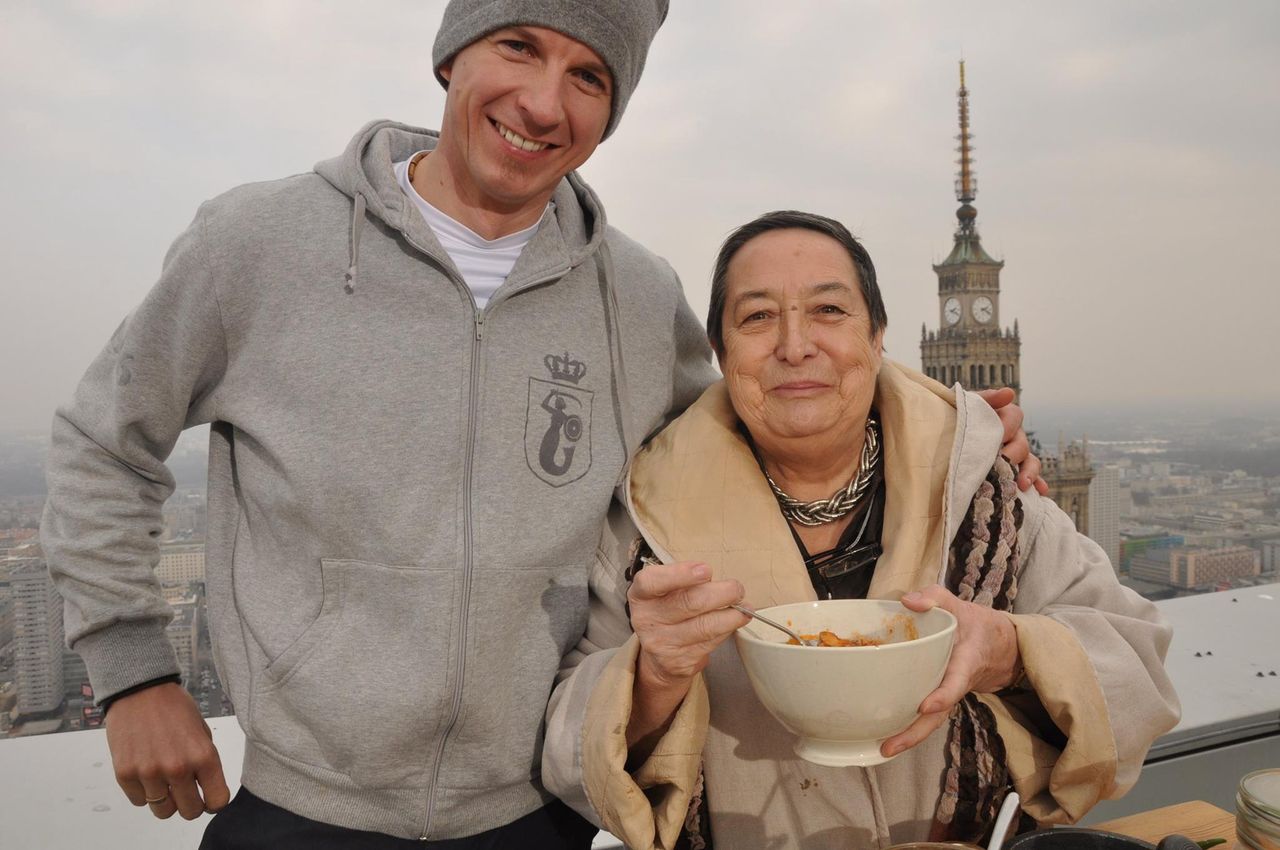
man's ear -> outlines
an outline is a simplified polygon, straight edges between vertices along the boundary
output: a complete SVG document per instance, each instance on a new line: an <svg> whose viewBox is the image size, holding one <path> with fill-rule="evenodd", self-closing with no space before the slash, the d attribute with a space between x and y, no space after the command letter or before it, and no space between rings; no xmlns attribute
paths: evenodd
<svg viewBox="0 0 1280 850"><path fill-rule="evenodd" d="M439 66L437 70L438 75L447 82L451 81L452 65L453 59L451 58Z"/></svg>

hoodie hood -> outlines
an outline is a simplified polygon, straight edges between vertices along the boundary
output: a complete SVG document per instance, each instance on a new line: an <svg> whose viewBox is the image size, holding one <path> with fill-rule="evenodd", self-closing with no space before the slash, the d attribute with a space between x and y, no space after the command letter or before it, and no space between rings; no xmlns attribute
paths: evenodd
<svg viewBox="0 0 1280 850"><path fill-rule="evenodd" d="M353 269L357 266L362 215L355 214L360 208L393 229L403 232L411 243L442 261L449 262L438 241L399 186L392 165L422 150L434 150L439 140L438 132L387 120L374 120L360 129L339 156L316 163L315 172L353 201L351 252ZM605 214L599 199L574 171L562 179L553 194L554 212L544 218L539 234L530 245L534 268L517 269L513 274L555 276L593 257L603 240L606 228ZM348 286L352 285L353 270L348 272Z"/></svg>
<svg viewBox="0 0 1280 850"><path fill-rule="evenodd" d="M629 393L621 339L621 313L614 284L615 274L605 235L607 227L603 208L594 192L573 171L562 179L552 195L554 206L543 217L539 231L524 250L499 294L561 277L589 259L595 264L601 297L608 315L606 334L609 341L613 379L612 392L616 424L623 446L633 447L626 424L630 416ZM407 159L420 150L434 150L439 140L438 132L379 119L366 125L354 136L341 156L318 163L314 171L353 201L349 243L349 263L344 288L351 295L358 285L360 244L367 213L404 234L410 243L456 274L452 260L402 190L394 174L393 163Z"/></svg>

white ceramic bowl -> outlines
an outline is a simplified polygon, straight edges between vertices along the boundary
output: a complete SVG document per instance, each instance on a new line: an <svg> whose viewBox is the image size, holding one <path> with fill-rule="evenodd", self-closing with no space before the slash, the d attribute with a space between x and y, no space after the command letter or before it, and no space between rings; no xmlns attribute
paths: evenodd
<svg viewBox="0 0 1280 850"><path fill-rule="evenodd" d="M802 634L816 634L825 628L846 639L854 632L866 637L901 641L863 647L810 647L787 645L788 636L754 619L736 632L736 643L746 671L759 700L781 724L798 736L793 750L804 760L827 766L870 766L888 761L880 752L881 742L908 727L917 716L919 703L941 682L952 648L956 626L955 616L937 607L925 613L915 613L893 600L826 600L761 608L759 613ZM916 639L903 640L910 631L908 622L914 626Z"/></svg>

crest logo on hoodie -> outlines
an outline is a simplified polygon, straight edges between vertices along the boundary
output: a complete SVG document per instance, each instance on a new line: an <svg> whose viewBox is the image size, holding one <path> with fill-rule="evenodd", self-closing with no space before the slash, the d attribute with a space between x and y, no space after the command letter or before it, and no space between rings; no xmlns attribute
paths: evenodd
<svg viewBox="0 0 1280 850"><path fill-rule="evenodd" d="M550 380L530 377L525 436L526 458L531 471L544 482L557 487L579 480L589 469L592 463L590 433L593 392L576 386L587 372L587 364L574 359L567 350L561 355L549 354L542 360L550 375Z"/></svg>

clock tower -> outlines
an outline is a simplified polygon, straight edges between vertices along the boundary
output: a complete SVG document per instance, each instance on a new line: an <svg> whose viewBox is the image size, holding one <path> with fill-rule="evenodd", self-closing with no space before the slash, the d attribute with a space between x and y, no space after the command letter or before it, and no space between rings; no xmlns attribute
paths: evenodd
<svg viewBox="0 0 1280 850"><path fill-rule="evenodd" d="M968 98L963 63L961 60L959 97L959 172L955 183L958 224L951 253L933 268L938 277L939 327L935 332L922 327L921 353L924 373L948 386L958 383L970 391L1010 386L1020 399L1020 337L1016 320L1010 328L1001 328L999 320L999 278L1004 262L995 260L982 248L976 223L977 212L973 204L978 187L973 170ZM1079 532L1088 534L1088 489L1094 474L1088 457L1087 443L1060 444L1057 456L1048 456L1037 446L1043 465L1042 476L1049 485L1051 498L1071 517Z"/></svg>
<svg viewBox="0 0 1280 850"><path fill-rule="evenodd" d="M977 211L973 205L978 185L973 171L968 99L963 61L961 60L959 97L959 170L955 185L956 197L961 204L956 213L958 223L952 250L945 260L932 267L938 278L939 328L933 332L922 326L922 368L928 376L948 385L959 383L967 389L977 390L1009 386L1020 397L1020 339L1016 321L1011 328L1001 328L999 310L999 278L1004 262L993 259L982 247L976 223Z"/></svg>

